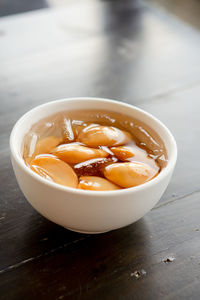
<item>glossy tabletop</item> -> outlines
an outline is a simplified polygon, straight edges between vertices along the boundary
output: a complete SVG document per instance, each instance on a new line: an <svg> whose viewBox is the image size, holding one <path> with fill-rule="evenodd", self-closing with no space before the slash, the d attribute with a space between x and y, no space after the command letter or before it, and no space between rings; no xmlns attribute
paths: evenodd
<svg viewBox="0 0 200 300"><path fill-rule="evenodd" d="M200 162L199 158L200 146L200 32L160 9L142 1L121 0L111 1L69 1L69 5L55 9L46 9L0 18L0 177L0 300L21 299L106 299L110 300L121 299L200 299ZM18 187L12 168L9 155L9 137L12 127L20 116L37 105L56 99L78 96L92 96L109 98L135 105L153 114L167 125L176 139L179 151L177 165L169 186L158 204L146 216L136 223L122 229L98 235L87 235L71 232L47 220L36 212L28 203Z"/></svg>

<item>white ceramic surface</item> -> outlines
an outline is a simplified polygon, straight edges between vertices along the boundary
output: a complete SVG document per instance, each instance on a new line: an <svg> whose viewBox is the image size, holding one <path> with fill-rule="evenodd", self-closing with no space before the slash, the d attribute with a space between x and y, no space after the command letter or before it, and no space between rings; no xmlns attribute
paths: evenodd
<svg viewBox="0 0 200 300"><path fill-rule="evenodd" d="M175 140L169 130L157 119L151 115L133 106L112 100L95 98L90 98L84 97L59 100L47 103L31 110L21 117L14 127L11 134L10 139L11 158L15 174L19 185L26 198L37 211L50 220L73 231L88 233L97 233L104 232L123 227L136 221L142 217L158 202L165 190L169 182L176 162L177 154L177 149ZM164 142L167 150L168 158L168 164L160 173L156 178L142 185L132 188L114 191L88 191L75 189L62 186L44 179L29 169L25 164L22 157L22 148L24 136L29 130L32 125L41 119L60 111L67 110L80 110L81 108L86 109L102 109L117 112L128 115L140 120L148 125L157 132Z"/></svg>

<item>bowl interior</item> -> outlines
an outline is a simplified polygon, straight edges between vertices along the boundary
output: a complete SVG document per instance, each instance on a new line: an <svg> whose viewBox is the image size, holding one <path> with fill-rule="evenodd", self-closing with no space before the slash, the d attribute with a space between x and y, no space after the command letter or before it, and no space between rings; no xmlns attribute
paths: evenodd
<svg viewBox="0 0 200 300"><path fill-rule="evenodd" d="M11 152L15 159L21 162L25 166L22 156L23 148L23 143L25 134L29 131L33 124L44 118L54 114L58 112L63 111L79 110L82 108L85 110L99 110L107 110L123 114L137 119L146 124L155 131L164 143L167 152L168 160L167 166L165 167L157 177L159 177L162 172L167 172L174 167L176 161L177 151L176 147L176 143L172 135L165 125L163 124L157 119L148 113L140 109L130 105L122 103L117 101L98 98L73 98L71 99L66 99L49 102L45 104L39 106L31 110L21 117L14 127L10 138L10 142Z"/></svg>

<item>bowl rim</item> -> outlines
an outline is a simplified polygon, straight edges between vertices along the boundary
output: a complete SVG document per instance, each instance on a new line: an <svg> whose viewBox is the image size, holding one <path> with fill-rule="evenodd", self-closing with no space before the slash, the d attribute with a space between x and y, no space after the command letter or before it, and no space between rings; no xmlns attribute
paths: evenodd
<svg viewBox="0 0 200 300"><path fill-rule="evenodd" d="M130 104L125 103L120 101L106 98L94 97L72 97L70 98L64 98L47 102L43 104L37 106L33 108L21 116L15 124L11 132L10 137L10 145L11 155L23 170L34 179L46 185L59 190L79 195L96 196L107 196L105 195L113 196L122 194L126 194L135 193L142 190L145 190L155 185L169 175L170 172L173 171L177 158L177 145L175 140L172 134L168 128L158 119L151 114L142 109ZM22 157L20 157L15 146L15 139L16 133L20 124L24 122L33 112L43 109L47 106L65 102L76 101L81 101L86 100L86 101L110 103L132 109L146 116L151 119L159 125L166 132L171 143L172 152L166 166L161 171L157 176L149 181L142 184L134 187L117 190L105 191L99 191L83 190L75 188L64 186L47 180L32 171L25 163Z"/></svg>

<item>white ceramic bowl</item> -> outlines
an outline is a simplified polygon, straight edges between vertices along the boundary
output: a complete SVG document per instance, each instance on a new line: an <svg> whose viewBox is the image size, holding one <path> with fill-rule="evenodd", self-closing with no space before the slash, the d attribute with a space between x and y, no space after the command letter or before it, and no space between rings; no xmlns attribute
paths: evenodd
<svg viewBox="0 0 200 300"><path fill-rule="evenodd" d="M177 149L175 140L169 130L157 119L148 113L133 106L112 100L95 98L72 98L70 99L58 100L41 105L31 110L21 117L15 125L12 131L10 138L11 157L13 166L18 183L22 191L29 202L37 211L50 220L64 227L74 231L86 233L100 233L123 227L136 221L142 217L158 202L165 190L169 182L176 162L177 154ZM44 179L29 169L25 164L22 157L22 148L24 136L28 132L32 125L41 119L60 111L81 109L101 109L108 110L131 116L147 124L158 133L164 142L167 150L168 158L168 162L166 167L162 169L158 176L145 184L132 188L114 191L88 191L75 189L62 186Z"/></svg>

